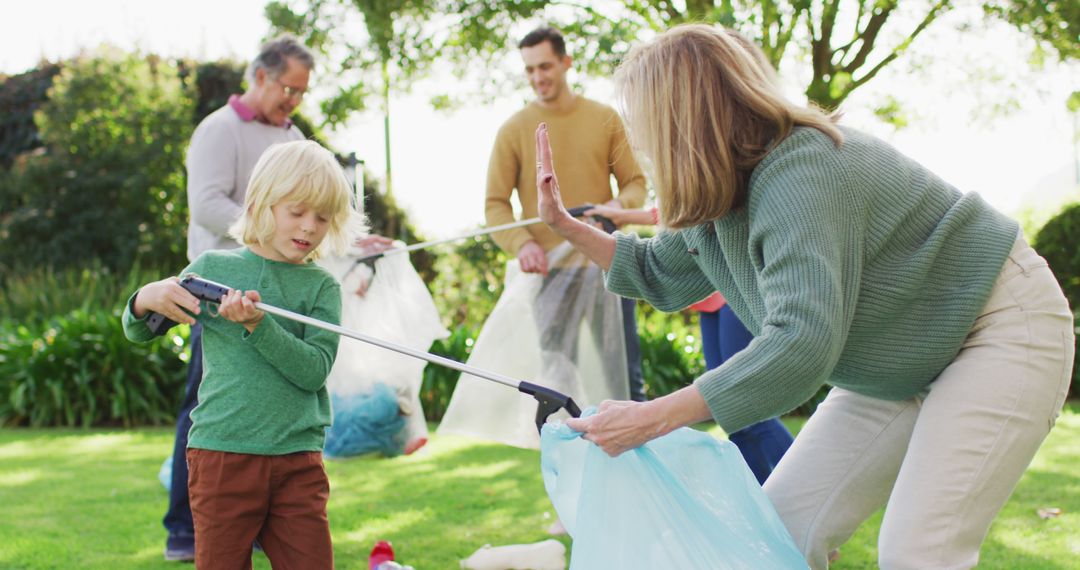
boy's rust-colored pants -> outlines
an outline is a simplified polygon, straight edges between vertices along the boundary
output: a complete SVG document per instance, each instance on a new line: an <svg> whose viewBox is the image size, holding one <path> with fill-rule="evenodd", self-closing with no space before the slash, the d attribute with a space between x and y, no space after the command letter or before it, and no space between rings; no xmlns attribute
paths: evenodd
<svg viewBox="0 0 1080 570"><path fill-rule="evenodd" d="M275 570L304 569L333 569L333 555L326 508L329 494L329 484L320 452L304 452L278 456L251 455L189 448L187 452L190 500L195 527L196 567L215 570L250 569L253 541L257 539Z"/></svg>

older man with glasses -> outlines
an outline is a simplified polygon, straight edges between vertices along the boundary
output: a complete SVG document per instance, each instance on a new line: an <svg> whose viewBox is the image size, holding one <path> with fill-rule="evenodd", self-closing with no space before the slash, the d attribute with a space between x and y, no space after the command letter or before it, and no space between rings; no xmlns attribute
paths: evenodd
<svg viewBox="0 0 1080 570"><path fill-rule="evenodd" d="M227 230L240 215L251 172L264 150L273 144L303 139L305 135L288 119L306 93L314 60L310 51L293 37L282 36L265 44L247 71L247 89L243 94L231 96L227 104L207 116L195 129L187 155L189 222L187 254L191 261L207 250L235 248L239 245L228 236ZM194 561L194 529L188 494L188 472L185 456L191 411L196 407L202 375L201 329L197 324L191 331L191 358L189 362L185 398L178 415L169 506L163 522L168 532L165 559L171 561Z"/></svg>

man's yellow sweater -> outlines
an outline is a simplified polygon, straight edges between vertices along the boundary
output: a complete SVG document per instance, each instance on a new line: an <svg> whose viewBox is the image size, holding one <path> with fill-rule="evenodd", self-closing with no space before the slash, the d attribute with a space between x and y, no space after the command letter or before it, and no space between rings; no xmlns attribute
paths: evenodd
<svg viewBox="0 0 1080 570"><path fill-rule="evenodd" d="M535 144L535 130L540 122L547 123L561 194L566 207L575 207L587 203L602 204L612 199L611 175L614 174L619 190L618 199L625 208L637 208L643 204L646 194L644 175L632 156L621 119L611 107L577 95L569 109L564 111L548 110L533 102L507 120L499 130L489 163L486 197L486 222L489 227L515 221L510 199L516 188L521 203L523 220L537 216L537 202ZM542 223L492 234L496 244L514 256L528 240L536 240L546 252L563 241Z"/></svg>

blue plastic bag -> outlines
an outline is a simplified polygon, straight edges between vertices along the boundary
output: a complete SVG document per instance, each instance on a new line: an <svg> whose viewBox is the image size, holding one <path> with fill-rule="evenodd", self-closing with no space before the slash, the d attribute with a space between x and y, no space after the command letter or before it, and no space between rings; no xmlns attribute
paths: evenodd
<svg viewBox="0 0 1080 570"><path fill-rule="evenodd" d="M730 568L751 569L806 569L807 564L734 444L719 441L704 432L682 428L613 459L560 421L544 425L541 438L541 461L545 488L562 522L573 541L570 569L618 568L624 570L669 568L713 570Z"/></svg>
<svg viewBox="0 0 1080 570"><path fill-rule="evenodd" d="M158 477L159 481L164 487L167 492L171 490L171 485L173 461L173 456L169 455L163 462L159 470Z"/></svg>
<svg viewBox="0 0 1080 570"><path fill-rule="evenodd" d="M369 393L341 397L331 394L331 405L333 412L332 425L327 429L323 455L330 458L340 458L376 452L392 457L403 453L406 436L404 429L407 421L400 413L397 395L394 389L382 383L375 383Z"/></svg>

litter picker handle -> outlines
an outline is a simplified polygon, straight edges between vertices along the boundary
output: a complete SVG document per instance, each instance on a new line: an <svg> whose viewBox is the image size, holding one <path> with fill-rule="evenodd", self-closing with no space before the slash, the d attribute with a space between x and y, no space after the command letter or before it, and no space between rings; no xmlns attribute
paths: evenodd
<svg viewBox="0 0 1080 570"><path fill-rule="evenodd" d="M222 298L229 292L230 288L224 285L200 278L192 274L180 280L179 284L200 300L216 303L220 303ZM166 331L176 325L175 322L158 313L151 312L147 320L147 326L157 336L163 335Z"/></svg>
<svg viewBox="0 0 1080 570"><path fill-rule="evenodd" d="M399 253L405 253L441 244L484 235L500 231L541 223L541 219L537 217L487 228L483 228L463 235L444 239L418 243L357 258L349 271L353 269L360 264L365 264L374 269L374 262L387 255ZM600 223L606 233L612 233L617 229L612 219L599 215L592 215L591 218ZM567 210L572 217L582 217L586 211L594 207L591 203Z"/></svg>
<svg viewBox="0 0 1080 570"><path fill-rule="evenodd" d="M477 368L440 356L417 350L366 335L350 329L257 301L255 307L265 312L312 326L383 348L508 386L534 397L537 401L536 425L539 431L550 415L563 408L573 417L580 417L580 409L570 397L548 388ZM191 275L180 280L180 285L202 301L217 303L230 291L230 287ZM157 313L151 313L146 324L155 335L162 335L176 323Z"/></svg>

